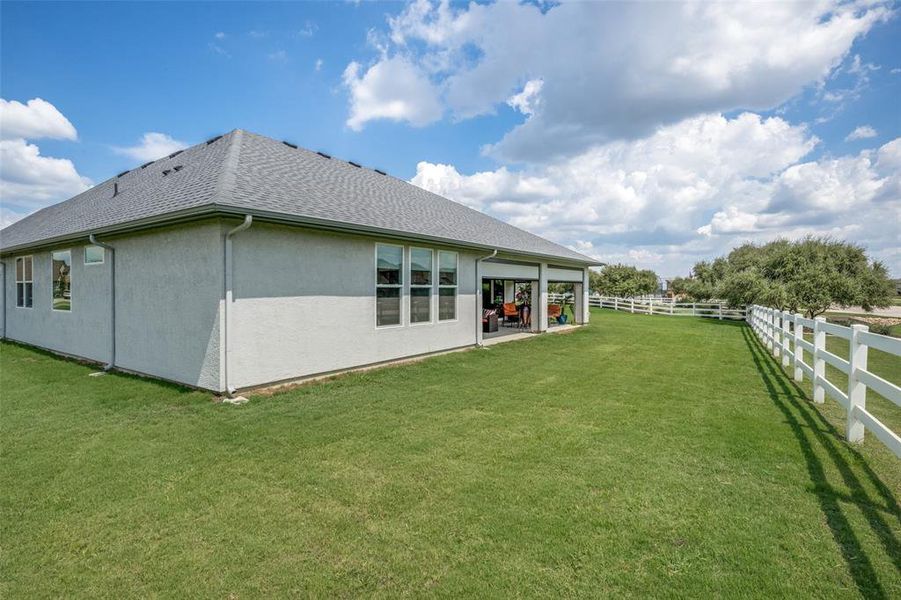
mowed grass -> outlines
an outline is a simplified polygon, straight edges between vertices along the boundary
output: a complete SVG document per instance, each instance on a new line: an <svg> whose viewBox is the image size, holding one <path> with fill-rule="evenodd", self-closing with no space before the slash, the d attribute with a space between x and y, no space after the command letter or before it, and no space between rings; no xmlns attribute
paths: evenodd
<svg viewBox="0 0 901 600"><path fill-rule="evenodd" d="M901 598L900 462L871 435L860 448L843 442L844 418L834 401L816 408L740 323L594 311L591 326L566 335L551 335L344 377L231 406L213 403L209 395L123 375L87 376L94 369L15 345L2 345L0 425L2 436L0 597L188 597L379 596L848 597ZM899 376L897 362L884 367Z"/></svg>

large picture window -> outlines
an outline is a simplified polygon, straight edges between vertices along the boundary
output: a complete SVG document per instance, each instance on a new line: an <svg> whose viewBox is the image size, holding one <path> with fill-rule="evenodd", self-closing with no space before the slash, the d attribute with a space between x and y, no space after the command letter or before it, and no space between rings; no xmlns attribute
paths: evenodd
<svg viewBox="0 0 901 600"><path fill-rule="evenodd" d="M404 264L404 251L402 246L398 246L383 244L376 244L376 323L377 327L401 325L401 295L403 283L402 275Z"/></svg>
<svg viewBox="0 0 901 600"><path fill-rule="evenodd" d="M410 320L411 324L422 323L427 323L431 321L431 307L433 276L433 250L413 247L410 251Z"/></svg>
<svg viewBox="0 0 901 600"><path fill-rule="evenodd" d="M71 269L72 265L71 256L71 251L68 250L52 252L52 309L56 311L70 311L72 306L71 289Z"/></svg>
<svg viewBox="0 0 901 600"><path fill-rule="evenodd" d="M24 308L33 308L33 256L17 257L15 261L16 273L16 306Z"/></svg>
<svg viewBox="0 0 901 600"><path fill-rule="evenodd" d="M453 320L456 319L457 304L457 289L458 253L450 251L439 251L439 298L438 315L439 321Z"/></svg>

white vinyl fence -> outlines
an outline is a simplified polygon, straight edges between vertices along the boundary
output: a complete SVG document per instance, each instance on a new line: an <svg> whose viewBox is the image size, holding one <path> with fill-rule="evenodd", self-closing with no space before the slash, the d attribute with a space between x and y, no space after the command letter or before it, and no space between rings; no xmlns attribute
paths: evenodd
<svg viewBox="0 0 901 600"><path fill-rule="evenodd" d="M731 308L724 303L685 303L675 302L669 299L641 299L598 296L590 296L589 301L590 306L606 308L634 313L676 316L689 316L736 320L745 320L745 310L740 308Z"/></svg>
<svg viewBox="0 0 901 600"><path fill-rule="evenodd" d="M901 387L878 376L867 370L868 349L872 348L901 357L901 339L872 333L863 325L841 326L829 323L822 317L808 319L799 314L792 314L774 309L755 305L749 308L748 321L753 330L775 357L781 357L782 367L793 367L795 381L803 381L805 376L813 382L814 402L823 403L827 394L837 401L847 412L846 438L851 442L863 441L865 429L870 431L901 459L901 438L866 410L867 387L901 407ZM826 334L848 340L850 344L849 361L826 350ZM826 362L848 376L847 391L840 389L826 378ZM812 343L804 338L806 330L812 333ZM805 362L805 351L810 355L809 362Z"/></svg>

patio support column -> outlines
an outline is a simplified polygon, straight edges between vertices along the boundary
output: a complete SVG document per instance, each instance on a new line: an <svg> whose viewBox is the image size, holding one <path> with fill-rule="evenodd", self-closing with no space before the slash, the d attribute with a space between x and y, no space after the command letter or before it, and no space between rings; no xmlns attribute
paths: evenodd
<svg viewBox="0 0 901 600"><path fill-rule="evenodd" d="M504 303L510 303L515 302L515 282L512 280L503 280L504 288Z"/></svg>
<svg viewBox="0 0 901 600"><path fill-rule="evenodd" d="M583 279L581 284L575 284L574 288L575 304L576 322L580 324L587 324L590 318L589 303L589 267L583 269Z"/></svg>
<svg viewBox="0 0 901 600"><path fill-rule="evenodd" d="M537 329L540 333L546 331L548 327L548 267L547 263L540 263L539 268L539 277L537 294L533 295L533 313L538 322Z"/></svg>

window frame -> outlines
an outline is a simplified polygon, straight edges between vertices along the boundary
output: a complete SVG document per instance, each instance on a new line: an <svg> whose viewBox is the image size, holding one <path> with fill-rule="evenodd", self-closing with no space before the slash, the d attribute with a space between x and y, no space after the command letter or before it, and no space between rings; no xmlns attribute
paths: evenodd
<svg viewBox="0 0 901 600"><path fill-rule="evenodd" d="M83 248L83 264L86 266L90 266L101 265L105 263L105 251L106 249L101 246L95 245L85 245ZM101 261L88 262L87 258L88 254L87 250L90 248L98 248L101 252Z"/></svg>
<svg viewBox="0 0 901 600"><path fill-rule="evenodd" d="M51 283L50 290L50 307L52 312L58 313L71 314L73 311L73 283L72 270L73 266L72 255L72 248L61 250L56 250L50 251L50 279ZM69 275L70 279L69 284L69 291L70 295L69 300L69 309L58 309L54 307L54 293L55 283L53 277L54 273L53 269L54 257L57 253L69 253L69 263L70 271Z"/></svg>
<svg viewBox="0 0 901 600"><path fill-rule="evenodd" d="M408 317L410 326L413 327L434 324L437 316L434 304L436 273L436 252L433 248L429 248L417 246L410 246L409 251L408 272L409 290L407 303L408 305ZM414 284L412 275L413 267L413 261L412 256L414 250L420 250L429 252L430 258L430 283L426 285L420 284ZM429 319L426 321L413 322L412 300L413 296L412 291L414 288L419 289L429 289Z"/></svg>
<svg viewBox="0 0 901 600"><path fill-rule="evenodd" d="M458 251L450 250L438 250L437 271L436 281L438 290L437 295L437 302L438 304L436 318L438 323L453 323L459 321L459 268L460 260ZM452 285L446 285L441 283L441 252L453 254L455 259L455 283ZM440 314L441 292L442 289L454 289L454 319L442 319Z"/></svg>
<svg viewBox="0 0 901 600"><path fill-rule="evenodd" d="M406 250L404 245L380 242L374 243L374 270L373 319L374 327L379 330L387 329L400 328L404 327L405 323L404 304L404 287L406 283L403 277L406 265ZM401 249L401 263L399 267L399 276L400 280L399 284L379 284L379 266L378 262L380 246L399 248ZM378 320L378 292L380 288L393 289L399 289L398 305L399 313L398 323L386 325L379 325Z"/></svg>
<svg viewBox="0 0 901 600"><path fill-rule="evenodd" d="M34 255L23 255L25 256L16 257L13 265L15 272L14 274L15 278L16 293L15 304L15 308L33 309L34 301ZM24 286L29 284L31 285L31 305L25 305L25 299ZM27 258L31 263L31 279L26 279L25 276L26 271L24 263ZM18 285L23 284L22 305L19 306ZM22 280L20 281L18 277L18 262L22 260Z"/></svg>

